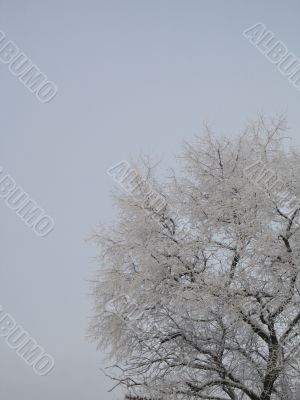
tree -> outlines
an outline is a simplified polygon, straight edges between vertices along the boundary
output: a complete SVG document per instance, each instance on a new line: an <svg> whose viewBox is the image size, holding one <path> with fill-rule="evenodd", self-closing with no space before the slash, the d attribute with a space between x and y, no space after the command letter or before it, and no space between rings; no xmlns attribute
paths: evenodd
<svg viewBox="0 0 300 400"><path fill-rule="evenodd" d="M93 290L95 311L90 326L91 339L101 347L107 349L114 362L112 379L127 388L130 398L141 399L275 400L291 398L300 377L300 338L299 334L300 318L299 276L300 236L298 221L300 210L300 153L294 149L288 149L284 137L287 128L283 118L267 121L261 116L235 138L218 138L205 128L203 134L192 143L186 143L182 152L183 167L180 173L173 173L167 182L159 183L150 164L146 168L145 179L130 182L127 192L117 192L114 197L119 211L117 224L109 228L97 231L92 237L101 249L96 281ZM147 185L166 199L164 207L158 210L147 199ZM140 196L131 196L134 190Z"/></svg>

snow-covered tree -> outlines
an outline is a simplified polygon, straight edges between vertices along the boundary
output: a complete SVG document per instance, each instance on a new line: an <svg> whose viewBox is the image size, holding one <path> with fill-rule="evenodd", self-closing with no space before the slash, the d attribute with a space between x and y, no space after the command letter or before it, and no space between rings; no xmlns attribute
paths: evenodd
<svg viewBox="0 0 300 400"><path fill-rule="evenodd" d="M300 235L298 220L300 212L300 152L287 146L285 121L281 118L268 121L260 117L235 138L218 138L207 129L192 143L185 143L181 158L182 169L163 182L156 179L150 165L142 181L132 182L132 190L139 191L140 197L121 191L114 196L119 213L117 223L112 227L98 231L92 236L101 249L98 272L93 292L95 310L90 327L90 337L102 348L106 348L114 364L112 374L117 383L126 386L130 398L160 399L259 400L292 399L300 377L300 302L299 281ZM158 211L145 199L146 187L150 187L166 199L166 206Z"/></svg>

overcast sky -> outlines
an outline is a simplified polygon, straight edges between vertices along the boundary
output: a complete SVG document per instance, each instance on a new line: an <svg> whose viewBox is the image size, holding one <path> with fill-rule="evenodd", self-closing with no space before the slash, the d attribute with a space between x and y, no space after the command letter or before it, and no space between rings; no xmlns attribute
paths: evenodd
<svg viewBox="0 0 300 400"><path fill-rule="evenodd" d="M162 168L175 166L174 156L180 151L181 143L199 133L204 120L209 122L213 130L221 134L236 135L259 110L271 115L286 112L294 144L300 143L300 94L257 49L243 37L242 31L261 21L295 54L300 58L300 1L169 0L69 1L62 0L36 1L0 0L0 29L58 86L58 94L48 103L41 103L9 70L7 65L0 62L0 94L1 124L0 165L55 221L55 229L46 237L38 237L0 198L1 237L0 304L9 313L55 358L55 367L49 375L40 378L0 337L0 398L7 400L102 400L123 399L119 393L106 393L113 384L99 372L106 365L101 354L84 339L90 314L89 281L95 268L92 260L97 251L84 240L98 222L109 223L114 215L110 195L114 183L105 170L121 160L135 159L141 152L162 160Z"/></svg>

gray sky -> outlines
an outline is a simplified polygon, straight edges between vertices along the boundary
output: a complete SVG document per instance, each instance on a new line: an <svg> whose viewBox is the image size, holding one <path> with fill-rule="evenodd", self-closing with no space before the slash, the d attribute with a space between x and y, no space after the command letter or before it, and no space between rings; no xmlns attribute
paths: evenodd
<svg viewBox="0 0 300 400"><path fill-rule="evenodd" d="M257 49L243 37L242 31L261 20L294 53L300 58L299 33L300 1L253 0L249 1L181 0L57 1L30 1L0 0L0 28L58 87L58 94L51 102L43 104L9 72L7 65L0 63L0 95L1 121L0 164L30 196L54 218L56 227L48 237L40 238L0 199L1 236L0 303L56 360L54 371L44 377L37 376L0 337L0 398L12 400L82 400L110 400L123 398L117 393L107 394L112 382L102 376L100 368L104 367L103 356L84 340L90 311L89 286L88 282L95 267L91 259L97 252L83 241L98 222L109 223L114 215L109 196L114 183L106 173L107 168L121 160L134 158L141 152L162 160L163 169L174 165L174 155L178 154L183 139L188 139L200 131L204 120L208 121L213 129L221 134L235 135L260 110L270 116L285 111L290 127L290 135L299 145L300 119L299 106L300 94Z"/></svg>

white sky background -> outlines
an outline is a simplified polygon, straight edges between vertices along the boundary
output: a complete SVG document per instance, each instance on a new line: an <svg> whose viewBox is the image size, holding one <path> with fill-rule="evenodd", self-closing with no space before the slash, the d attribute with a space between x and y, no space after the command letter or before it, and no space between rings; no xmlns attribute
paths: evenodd
<svg viewBox="0 0 300 400"><path fill-rule="evenodd" d="M39 238L0 200L1 239L0 288L0 304L55 357L56 367L47 377L39 377L0 339L0 398L6 400L102 400L123 399L118 393L108 394L111 382L102 376L103 356L84 340L90 310L88 279L96 266L90 261L97 251L83 241L98 222L109 223L113 217L110 193L114 183L106 173L107 168L121 160L135 158L141 152L162 160L162 168L175 166L174 154L178 154L182 140L191 138L200 131L204 120L208 121L214 130L222 134L234 135L260 110L269 115L286 112L294 144L300 143L300 94L257 49L242 36L243 30L261 21L300 58L300 1L180 0L65 1L61 0L42 1L0 0L0 27L59 88L58 94L49 104L42 104L10 73L6 65L0 63L0 106L1 112L0 165L55 219L56 228L48 237Z"/></svg>

